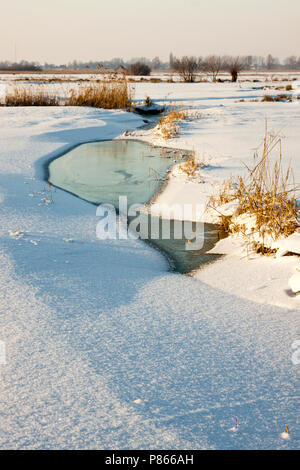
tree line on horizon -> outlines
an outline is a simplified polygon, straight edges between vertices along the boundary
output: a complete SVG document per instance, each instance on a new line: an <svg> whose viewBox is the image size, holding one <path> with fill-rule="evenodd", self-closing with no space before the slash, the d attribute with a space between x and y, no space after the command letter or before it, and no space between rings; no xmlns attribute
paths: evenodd
<svg viewBox="0 0 300 470"><path fill-rule="evenodd" d="M216 81L218 73L222 71L227 71L231 73L232 81L236 81L238 74L241 70L269 70L281 68L293 70L300 70L300 57L292 56L287 57L283 62L270 54L266 57L249 55L247 56L230 56L210 55L205 57L185 56L180 58L176 57L171 52L168 62L161 61L158 55L151 60L145 57L140 57L125 61L121 58L116 58L106 61L92 61L84 62L75 60L66 64L53 64L45 62L42 66L39 62L31 62L23 60L19 62L4 61L0 62L0 70L5 71L27 71L40 72L48 70L96 70L100 71L111 70L115 71L119 69L132 75L149 75L152 70L172 70L179 73L184 81L193 82L196 74L200 72L205 72L210 75L213 81Z"/></svg>
<svg viewBox="0 0 300 470"><path fill-rule="evenodd" d="M194 82L198 72L204 72L210 76L213 82L215 82L219 73L225 71L230 73L232 82L237 82L238 74L243 70L260 70L264 69L269 70L280 68L283 68L295 70L300 69L300 57L291 56L286 59L282 65L278 59L269 54L266 58L253 56L228 56L210 55L206 57L185 56L178 58L170 54L170 61L169 59L170 69L178 72L184 82Z"/></svg>

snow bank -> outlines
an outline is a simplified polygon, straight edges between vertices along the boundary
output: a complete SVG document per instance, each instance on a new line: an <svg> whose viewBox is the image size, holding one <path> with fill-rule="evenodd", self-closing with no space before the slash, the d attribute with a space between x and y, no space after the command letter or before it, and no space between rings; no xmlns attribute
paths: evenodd
<svg viewBox="0 0 300 470"><path fill-rule="evenodd" d="M284 256L288 253L300 254L300 232L296 232L291 235L274 243L274 247L278 248L276 255L278 257Z"/></svg>

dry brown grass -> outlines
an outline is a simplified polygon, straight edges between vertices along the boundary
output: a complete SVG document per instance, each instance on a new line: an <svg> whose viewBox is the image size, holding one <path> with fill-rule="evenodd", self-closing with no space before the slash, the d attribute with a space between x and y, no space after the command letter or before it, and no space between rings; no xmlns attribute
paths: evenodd
<svg viewBox="0 0 300 470"><path fill-rule="evenodd" d="M13 89L6 94L5 99L5 105L8 106L59 106L59 98L51 94L42 86L36 86L32 87L16 85Z"/></svg>
<svg viewBox="0 0 300 470"><path fill-rule="evenodd" d="M224 181L216 195L212 195L209 200L209 206L215 209L218 207L234 200L234 194L233 190L234 182L232 177L225 181Z"/></svg>
<svg viewBox="0 0 300 470"><path fill-rule="evenodd" d="M179 165L181 171L187 175L187 176L192 177L196 176L200 169L204 164L195 160L195 157L196 156L192 155L187 157L185 161Z"/></svg>
<svg viewBox="0 0 300 470"><path fill-rule="evenodd" d="M281 86L275 87L275 90L280 91L292 91L293 89L292 85L289 84L285 86Z"/></svg>
<svg viewBox="0 0 300 470"><path fill-rule="evenodd" d="M178 136L180 132L180 122L188 117L188 113L187 110L179 109L174 108L162 117L158 123L156 133L156 135L161 137L166 140L169 139L174 138Z"/></svg>
<svg viewBox="0 0 300 470"><path fill-rule="evenodd" d="M299 224L296 197L297 188L294 182L290 165L284 171L280 134L274 135L267 133L267 125L261 153L255 152L253 169L246 167L248 173L246 177L239 177L235 180L231 179L225 182L218 195L210 199L209 206L215 208L219 213L222 225L230 233L236 232L245 235L249 244L257 251L265 254L270 252L268 244L270 239L275 241L281 237L290 235L299 228ZM237 210L234 216L224 216L218 207L231 201L237 201ZM247 215L254 223L251 228L247 227ZM272 154L275 150L280 154L273 163Z"/></svg>
<svg viewBox="0 0 300 470"><path fill-rule="evenodd" d="M75 89L71 90L70 97L62 100L43 85L16 85L6 94L4 104L7 106L56 106L60 105L73 106L87 106L108 109L132 109L132 100L131 91L125 78L120 80L115 80L111 78L103 81L95 80L91 83L85 83L80 85Z"/></svg>
<svg viewBox="0 0 300 470"><path fill-rule="evenodd" d="M264 102L270 102L287 101L292 101L292 97L293 96L284 94L280 94L274 97L270 95L265 95L262 99L261 101Z"/></svg>
<svg viewBox="0 0 300 470"><path fill-rule="evenodd" d="M149 81L151 82L149 83L161 83L162 81L162 79L154 77L151 77Z"/></svg>
<svg viewBox="0 0 300 470"><path fill-rule="evenodd" d="M71 91L71 96L67 103L68 105L75 106L87 106L106 109L132 109L132 95L126 79L125 78L119 81L114 81L106 80L108 81L97 82L87 85L81 86L76 89Z"/></svg>
<svg viewBox="0 0 300 470"><path fill-rule="evenodd" d="M276 101L273 99L275 98L269 95L265 95L262 99L261 101L264 102L272 102Z"/></svg>

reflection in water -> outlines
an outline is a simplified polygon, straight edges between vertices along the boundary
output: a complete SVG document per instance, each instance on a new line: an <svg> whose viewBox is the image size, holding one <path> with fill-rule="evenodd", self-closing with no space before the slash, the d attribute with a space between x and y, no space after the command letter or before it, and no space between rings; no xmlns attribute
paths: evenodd
<svg viewBox="0 0 300 470"><path fill-rule="evenodd" d="M52 162L49 167L49 181L54 185L70 192L94 204L111 204L119 210L119 196L127 196L128 206L135 204L145 204L152 198L159 188L170 166L177 160L182 157L181 152L151 146L142 142L117 140L91 143L79 146ZM209 255L205 253L215 244L220 236L214 225L205 224L204 231L204 246L198 251L186 250L187 240L184 235L179 239L174 239L174 220L170 224L170 239L163 239L161 234L155 234L151 239L151 216L146 216L149 220L149 230L150 238L144 241L158 248L168 256L176 270L182 273L187 273L203 264L215 259L217 255ZM159 228L163 224L163 220L159 219ZM197 224L193 223L193 230L197 230Z"/></svg>
<svg viewBox="0 0 300 470"><path fill-rule="evenodd" d="M128 199L128 205L148 202L158 189L161 183L156 176L164 177L168 169L173 163L174 159L180 157L179 152L166 153L165 149L155 147L139 142L117 140L84 144L74 149L51 163L49 169L50 173L49 180L55 185L71 192L86 200L97 204L102 203L110 203L118 208L119 195L126 195Z"/></svg>

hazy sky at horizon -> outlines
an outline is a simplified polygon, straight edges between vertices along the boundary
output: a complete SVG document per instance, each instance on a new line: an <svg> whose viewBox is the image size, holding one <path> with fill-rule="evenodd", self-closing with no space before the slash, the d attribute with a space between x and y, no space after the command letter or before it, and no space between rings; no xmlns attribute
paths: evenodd
<svg viewBox="0 0 300 470"><path fill-rule="evenodd" d="M50 0L9 0L1 10L0 49L0 60L15 60L15 43L17 59L36 60L41 62L64 63L74 60L102 60L118 57L129 58L143 56L151 58L158 56L162 59L168 59L170 51L179 56L184 55L232 54L237 55L266 55L270 53L280 58L292 55L300 56L300 0Z"/></svg>

